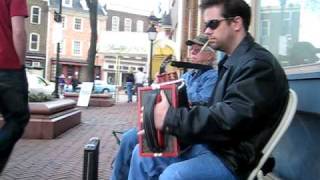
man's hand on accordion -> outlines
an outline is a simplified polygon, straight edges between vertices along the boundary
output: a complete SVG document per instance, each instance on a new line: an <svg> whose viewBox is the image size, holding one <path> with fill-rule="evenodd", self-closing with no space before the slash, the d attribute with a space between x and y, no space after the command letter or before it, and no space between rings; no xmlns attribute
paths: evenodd
<svg viewBox="0 0 320 180"><path fill-rule="evenodd" d="M164 92L165 91L161 91L160 93L161 97L160 103L159 101L155 106L154 111L154 118L155 128L158 130L162 130L163 128L165 117L168 110L170 106L170 105L166 96Z"/></svg>

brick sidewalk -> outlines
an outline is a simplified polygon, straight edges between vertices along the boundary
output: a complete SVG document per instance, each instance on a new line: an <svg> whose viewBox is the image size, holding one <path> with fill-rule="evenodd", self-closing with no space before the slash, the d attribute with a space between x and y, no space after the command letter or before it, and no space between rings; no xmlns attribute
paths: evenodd
<svg viewBox="0 0 320 180"><path fill-rule="evenodd" d="M78 180L82 179L83 156L83 147L91 137L96 136L101 138L99 164L99 179L109 179L111 172L110 164L118 148L115 139L112 134L112 130L124 130L134 126L137 118L136 107L136 103L131 104L121 103L112 107L104 108L94 108L82 109L82 123L66 132L55 139L51 140L33 140L21 139L16 145L10 160L5 169L0 177L1 180L11 180L15 179L32 180L54 180L59 179L74 180Z"/></svg>

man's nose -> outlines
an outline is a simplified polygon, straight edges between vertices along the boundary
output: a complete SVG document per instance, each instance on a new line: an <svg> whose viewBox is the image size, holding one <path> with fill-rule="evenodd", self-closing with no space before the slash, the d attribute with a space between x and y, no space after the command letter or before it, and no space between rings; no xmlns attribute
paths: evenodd
<svg viewBox="0 0 320 180"><path fill-rule="evenodd" d="M204 35L205 33L208 37L209 36L213 34L213 30L211 28L207 27L205 27L204 31Z"/></svg>

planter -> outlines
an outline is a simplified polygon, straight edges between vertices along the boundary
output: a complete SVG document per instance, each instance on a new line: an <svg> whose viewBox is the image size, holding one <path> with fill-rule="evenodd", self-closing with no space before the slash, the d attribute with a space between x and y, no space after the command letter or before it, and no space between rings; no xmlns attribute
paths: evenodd
<svg viewBox="0 0 320 180"><path fill-rule="evenodd" d="M30 120L26 128L22 138L33 139L52 139L58 136L66 131L71 128L81 123L81 112L76 106L75 101L68 99L63 99L61 100L57 100L46 102L41 102L29 103L29 106L31 115ZM3 120L1 116L0 121L0 126L4 125L3 124Z"/></svg>
<svg viewBox="0 0 320 180"><path fill-rule="evenodd" d="M114 105L115 103L115 101L111 94L91 94L89 102L89 106L96 107L109 107ZM70 92L64 94L64 96L65 99L71 99L77 101L78 99L79 94L77 93L68 93Z"/></svg>

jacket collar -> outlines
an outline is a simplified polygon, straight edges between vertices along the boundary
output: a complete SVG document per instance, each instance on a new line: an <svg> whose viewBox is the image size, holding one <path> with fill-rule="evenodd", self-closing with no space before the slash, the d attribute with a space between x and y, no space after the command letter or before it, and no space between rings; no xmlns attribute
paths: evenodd
<svg viewBox="0 0 320 180"><path fill-rule="evenodd" d="M244 54L251 48L254 43L254 40L252 36L248 33L247 34L243 39L238 46L230 56L223 62L227 55L225 56L221 62L225 68L229 68L232 65L237 65L239 63L240 59L240 57Z"/></svg>

